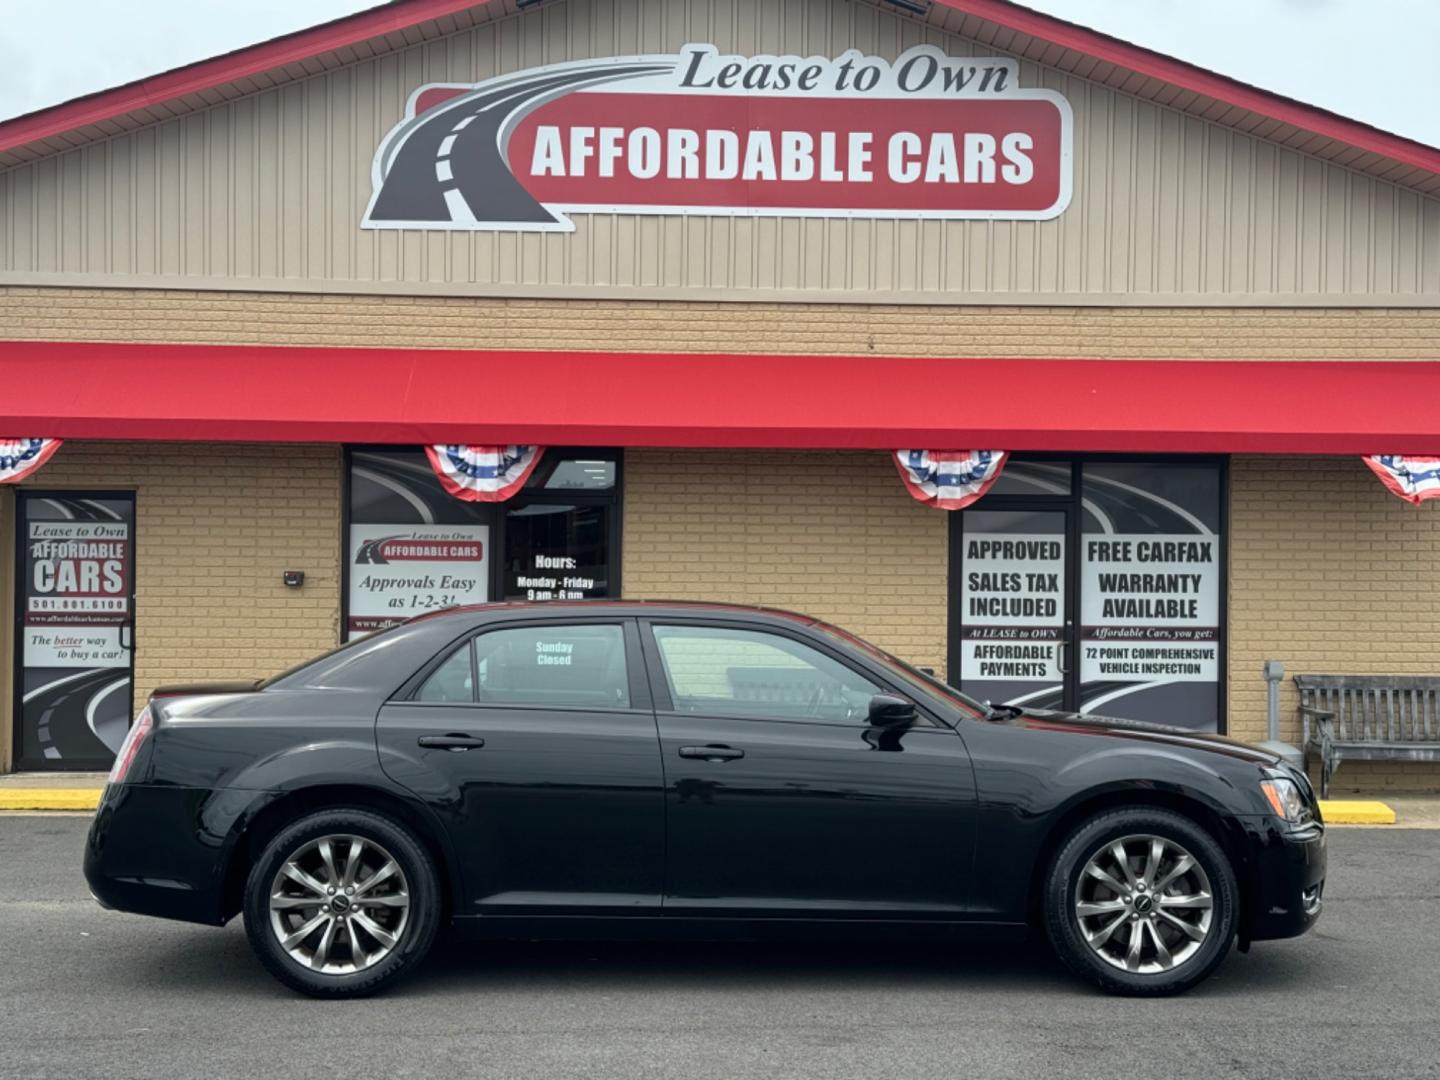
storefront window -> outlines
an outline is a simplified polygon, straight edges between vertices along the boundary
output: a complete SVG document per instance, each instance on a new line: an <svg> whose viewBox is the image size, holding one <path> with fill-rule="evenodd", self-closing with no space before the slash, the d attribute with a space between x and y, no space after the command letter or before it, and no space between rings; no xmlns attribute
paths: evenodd
<svg viewBox="0 0 1440 1080"><path fill-rule="evenodd" d="M19 497L17 605L20 625L20 669L16 687L17 759L23 769L107 769L128 730L131 715L134 623L135 497L129 492L23 491Z"/></svg>
<svg viewBox="0 0 1440 1080"><path fill-rule="evenodd" d="M492 599L577 599L618 595L620 457L617 452L548 449L522 491L506 504L470 503L445 492L421 448L354 449L350 454L345 637L351 638L394 625L420 613Z"/></svg>
<svg viewBox="0 0 1440 1080"><path fill-rule="evenodd" d="M1000 475L990 489L989 495L1039 496L1070 495L1072 480L1072 464L1068 461L1029 460L1011 455Z"/></svg>
<svg viewBox="0 0 1440 1080"><path fill-rule="evenodd" d="M578 506L543 502L509 510L506 514L506 550L503 598L525 600L582 599L612 595L610 585L612 505Z"/></svg>
<svg viewBox="0 0 1440 1080"><path fill-rule="evenodd" d="M1222 557L1220 469L1212 464L1085 462L1081 470L1082 528L1079 615L1079 703L1082 712L1155 720L1193 729L1217 731L1220 681L1220 603Z"/></svg>
<svg viewBox="0 0 1440 1080"><path fill-rule="evenodd" d="M348 600L345 631L348 639L393 626L423 612L485 601L491 596L491 548L496 514L492 506L461 501L445 493L422 450L355 450L350 456L349 526L347 540Z"/></svg>
<svg viewBox="0 0 1440 1080"><path fill-rule="evenodd" d="M1222 530L1223 464L1213 460L1184 461L1013 459L985 498L952 518L951 682L979 699L1154 721L1205 731L1219 730L1221 718L1223 539Z"/></svg>
<svg viewBox="0 0 1440 1080"><path fill-rule="evenodd" d="M1022 509L965 511L963 519L964 572L959 583L961 689L986 701L1027 703L1032 707L1060 708L1066 701L1065 659L1068 618L1066 586L1069 542L1065 510Z"/></svg>
<svg viewBox="0 0 1440 1080"><path fill-rule="evenodd" d="M603 491L612 489L617 485L618 463L615 459L589 459L581 457L563 459L552 463L551 470L542 483L546 491L564 490ZM545 464L542 459L542 471Z"/></svg>
<svg viewBox="0 0 1440 1080"><path fill-rule="evenodd" d="M594 455L579 452L542 461L524 491L504 507L505 556L500 595L507 600L575 600L618 595L618 507L619 459L613 455Z"/></svg>

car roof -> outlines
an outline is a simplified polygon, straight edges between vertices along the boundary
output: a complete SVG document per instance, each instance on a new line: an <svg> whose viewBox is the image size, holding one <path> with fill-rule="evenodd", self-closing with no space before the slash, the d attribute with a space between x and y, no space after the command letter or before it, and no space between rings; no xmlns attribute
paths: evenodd
<svg viewBox="0 0 1440 1080"><path fill-rule="evenodd" d="M747 605L693 600L596 598L579 600L519 601L499 601L453 607L416 616L409 622L503 613L530 614L570 613L590 616L601 614L620 616L693 616L697 615L754 617L758 616L811 626L821 622L814 617L788 610L757 605Z"/></svg>

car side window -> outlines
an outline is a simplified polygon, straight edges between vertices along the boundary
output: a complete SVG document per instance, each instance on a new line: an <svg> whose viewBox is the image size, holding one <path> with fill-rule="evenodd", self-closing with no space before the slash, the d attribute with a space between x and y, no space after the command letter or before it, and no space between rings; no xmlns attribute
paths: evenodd
<svg viewBox="0 0 1440 1080"><path fill-rule="evenodd" d="M653 629L674 709L683 713L714 713L736 716L832 723L867 722L869 700L883 689L857 672L815 648L782 635L736 628L654 625Z"/></svg>
<svg viewBox="0 0 1440 1080"><path fill-rule="evenodd" d="M478 703L583 708L629 708L630 700L624 632L620 625L581 624L523 627L485 632L474 638Z"/></svg>
<svg viewBox="0 0 1440 1080"><path fill-rule="evenodd" d="M471 644L467 642L458 648L430 674L415 694L415 700L431 703L471 703L474 699L471 659Z"/></svg>

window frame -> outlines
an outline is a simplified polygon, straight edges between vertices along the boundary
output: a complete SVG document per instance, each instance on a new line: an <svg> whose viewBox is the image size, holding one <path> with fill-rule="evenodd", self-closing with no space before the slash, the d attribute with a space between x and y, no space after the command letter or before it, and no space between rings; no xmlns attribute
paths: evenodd
<svg viewBox="0 0 1440 1080"><path fill-rule="evenodd" d="M699 713L677 711L671 694L663 655L654 631L655 627L689 627L705 629L734 630L780 637L810 648L875 685L879 692L900 697L916 705L918 724L943 730L951 728L935 712L929 703L885 676L882 672L807 634L768 624L757 624L740 620L722 619L649 617L639 619L641 643L656 714L685 719L715 719L866 730L870 726L863 721L840 721L816 718L756 715L721 709Z"/></svg>
<svg viewBox="0 0 1440 1080"><path fill-rule="evenodd" d="M474 523L489 526L492 552L487 577L487 604L504 602L505 559L508 545L508 511L536 504L587 506L610 505L611 519L607 532L608 558L607 574L611 587L604 599L618 599L624 594L621 576L625 486L625 455L623 447L567 446L546 446L541 462L520 492L504 502L479 504ZM360 453L415 451L424 459L424 446L411 445L356 443L343 445L341 487L341 524L339 540L340 582L340 613L336 641L342 645L348 643L351 574L350 553L352 518L354 455ZM551 491L529 485L547 476L547 457L551 465L557 460L581 457L615 462L615 484L609 489L563 489Z"/></svg>
<svg viewBox="0 0 1440 1080"><path fill-rule="evenodd" d="M431 664L423 677L417 680L410 697L410 703L414 704L447 706L477 704L478 675L474 644L475 636L471 634L441 652L439 661ZM467 652L470 677L471 700L467 701L435 701L423 699L419 696L430 682L462 649Z"/></svg>
<svg viewBox="0 0 1440 1080"><path fill-rule="evenodd" d="M496 621L472 628L440 650L408 679L386 703L425 708L467 708L492 711L504 711L632 714L636 712L653 713L652 698L642 659L642 645L634 617L625 616L604 616L578 617L571 615ZM539 704L489 702L478 700L479 684L475 642L483 635L505 631L554 627L588 626L608 625L621 627L629 701L627 706L576 705L567 703ZM473 699L468 702L430 702L417 699L420 687L461 648L469 649Z"/></svg>

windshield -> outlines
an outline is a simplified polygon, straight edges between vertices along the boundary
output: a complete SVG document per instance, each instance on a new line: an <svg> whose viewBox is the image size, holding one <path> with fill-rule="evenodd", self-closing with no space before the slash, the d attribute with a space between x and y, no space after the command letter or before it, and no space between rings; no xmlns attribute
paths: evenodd
<svg viewBox="0 0 1440 1080"><path fill-rule="evenodd" d="M981 717L990 712L986 705L970 697L947 683L884 651L865 640L844 630L818 621L814 627L829 636L863 652L884 665L898 678L930 693L938 695Z"/></svg>

